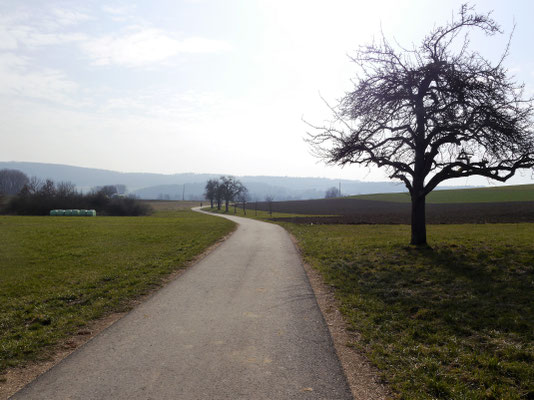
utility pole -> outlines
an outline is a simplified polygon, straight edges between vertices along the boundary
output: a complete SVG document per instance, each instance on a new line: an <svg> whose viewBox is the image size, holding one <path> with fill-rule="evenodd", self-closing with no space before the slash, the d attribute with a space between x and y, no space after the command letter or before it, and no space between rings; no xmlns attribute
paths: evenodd
<svg viewBox="0 0 534 400"><path fill-rule="evenodd" d="M186 200L185 199L185 184L184 182L183 186L182 201Z"/></svg>

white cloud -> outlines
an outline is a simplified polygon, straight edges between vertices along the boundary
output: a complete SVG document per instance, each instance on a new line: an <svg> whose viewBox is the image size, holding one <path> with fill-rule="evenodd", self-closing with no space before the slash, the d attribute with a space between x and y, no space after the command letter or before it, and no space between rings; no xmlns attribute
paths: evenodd
<svg viewBox="0 0 534 400"><path fill-rule="evenodd" d="M6 70L18 69L25 67L30 63L27 58L10 53L2 53L0 56L0 69L4 74Z"/></svg>
<svg viewBox="0 0 534 400"><path fill-rule="evenodd" d="M101 7L102 11L109 14L116 15L121 15L123 16L129 14L129 9L126 7L121 7L105 5Z"/></svg>
<svg viewBox="0 0 534 400"><path fill-rule="evenodd" d="M4 27L0 27L0 50L13 50L17 48L18 48L18 41L16 37L8 30Z"/></svg>
<svg viewBox="0 0 534 400"><path fill-rule="evenodd" d="M87 36L83 34L79 33L43 33L32 30L28 30L25 36L19 36L19 42L27 46L32 47L46 46L60 44L64 44L72 42L78 42L86 40Z"/></svg>
<svg viewBox="0 0 534 400"><path fill-rule="evenodd" d="M121 35L110 35L87 41L82 44L82 49L92 58L95 65L109 65L113 64L129 66L144 66L164 61L180 53L218 53L230 50L230 45L223 41L198 38L190 38L183 40L177 40L161 29L139 29L135 32Z"/></svg>
<svg viewBox="0 0 534 400"><path fill-rule="evenodd" d="M34 47L62 44L85 40L87 35L75 32L61 32L55 25L54 29L46 29L30 21L23 23L18 18L4 18L0 20L0 50L14 50L23 47L36 48Z"/></svg>
<svg viewBox="0 0 534 400"><path fill-rule="evenodd" d="M145 66L165 61L181 53L219 53L228 51L232 48L227 42L199 37L191 37L179 39L175 34L161 29L151 28L141 21L134 25L136 18L130 16L133 7L120 8L108 6L103 6L102 11L113 19L119 18L122 22L129 21L127 26L120 22L124 29L101 36L93 36L78 29L80 23L95 18L76 9L55 8L42 11L42 15L37 18L34 12L16 13L6 16L0 16L0 50L33 49L44 46L63 45L71 43L79 43L80 48L92 61L93 65Z"/></svg>
<svg viewBox="0 0 534 400"><path fill-rule="evenodd" d="M242 110L242 106L236 107L235 102L221 95L221 93L187 91L180 94L170 90L163 90L159 88L152 88L145 91L119 97L109 97L100 108L101 112L108 115L123 114L141 116L159 121L165 121L178 124L182 127L193 127L200 124L204 127L203 121L209 121L218 120L232 113L234 107Z"/></svg>
<svg viewBox="0 0 534 400"><path fill-rule="evenodd" d="M93 18L87 14L80 12L76 10L56 8L52 10L53 19L57 24L65 26L70 25L75 25L81 22L86 21Z"/></svg>
<svg viewBox="0 0 534 400"><path fill-rule="evenodd" d="M176 54L176 41L169 37L159 30L153 29L150 29L120 36L111 35L88 41L81 46L93 60L94 65L105 65L114 64L136 66L144 65L162 61Z"/></svg>
<svg viewBox="0 0 534 400"><path fill-rule="evenodd" d="M117 22L134 21L140 19L134 16L135 14L135 5L130 4L126 6L115 6L105 5L101 7L101 10L110 17L113 21Z"/></svg>
<svg viewBox="0 0 534 400"><path fill-rule="evenodd" d="M14 18L2 17L0 20L0 50L13 50L19 48L21 38L26 37L31 29L28 27L21 24Z"/></svg>
<svg viewBox="0 0 534 400"><path fill-rule="evenodd" d="M80 103L73 100L73 95L78 89L78 85L74 82L70 80L60 71L49 69L45 69L37 71L30 71L30 63L28 59L8 53L0 54L0 94L10 97L20 97L35 100L43 100L72 106Z"/></svg>
<svg viewBox="0 0 534 400"><path fill-rule="evenodd" d="M226 42L218 40L207 39L201 38L189 38L177 43L176 50L177 48L177 52L188 53L219 53L226 52L231 50L231 46Z"/></svg>

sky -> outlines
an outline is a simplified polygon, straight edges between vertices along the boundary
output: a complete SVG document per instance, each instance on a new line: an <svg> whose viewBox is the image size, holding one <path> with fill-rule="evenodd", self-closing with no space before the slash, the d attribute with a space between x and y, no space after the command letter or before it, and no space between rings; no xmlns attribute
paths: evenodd
<svg viewBox="0 0 534 400"><path fill-rule="evenodd" d="M331 118L331 112L325 103L334 104L353 87L356 70L349 57L357 48L385 35L408 47L419 42L434 26L444 24L459 8L462 1L388 0L359 1L355 0L236 0L66 1L0 0L0 161L22 161L64 164L129 172L181 173L186 172L244 175L312 176L338 179L387 180L386 174L380 170L353 166L328 166L312 155L310 147L304 140L309 129L304 121L319 125ZM489 59L497 59L504 49L512 28L516 25L507 66L518 82L525 82L527 95L534 94L534 54L532 50L534 2L528 0L488 1L476 3L477 12L491 12L506 34L496 37L473 36L472 45ZM532 173L528 171L509 182L533 183ZM452 184L489 184L485 179L469 178Z"/></svg>

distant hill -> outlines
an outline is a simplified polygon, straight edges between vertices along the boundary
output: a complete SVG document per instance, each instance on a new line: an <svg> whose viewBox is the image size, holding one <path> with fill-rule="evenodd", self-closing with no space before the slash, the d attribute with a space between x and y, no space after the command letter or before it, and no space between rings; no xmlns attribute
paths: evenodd
<svg viewBox="0 0 534 400"><path fill-rule="evenodd" d="M272 196L276 200L294 200L323 198L327 189L331 187L336 186L341 182L342 191L348 195L352 193L370 193L386 189L390 191L401 191L405 188L399 184L388 182L365 182L344 180L340 181L322 178L263 177L244 176L236 177L248 188L251 200L263 201L266 196ZM197 199L201 197L204 191L205 184L208 179L221 176L215 174L198 181L191 181L181 184L151 186L133 191L139 197L145 199L167 199L171 200L190 199Z"/></svg>
<svg viewBox="0 0 534 400"><path fill-rule="evenodd" d="M433 191L427 197L427 203L432 204L459 203L480 203L517 202L534 201L534 184L527 184L525 185L517 185L494 187L445 190ZM384 193L382 194L370 194L355 196L353 198L364 200L370 200L408 203L410 200L408 193Z"/></svg>
<svg viewBox="0 0 534 400"><path fill-rule="evenodd" d="M125 173L113 171L56 164L21 162L0 162L0 169L8 168L20 170L30 176L34 176L44 179L49 178L57 182L62 181L69 181L75 184L81 191L87 191L96 186L121 184L126 185L129 193L134 194L144 199L202 199L205 183L209 179L218 177L222 174L197 174L191 173L169 174L139 173ZM401 192L406 191L404 185L394 182L365 182L354 180L336 180L323 178L280 177L266 176L236 176L248 188L252 200L262 200L267 196L272 196L277 200L290 200L323 198L327 189L341 185L341 190L344 195L350 195L385 192Z"/></svg>
<svg viewBox="0 0 534 400"><path fill-rule="evenodd" d="M193 181L200 181L205 179L209 179L212 175L202 175L189 173L172 175L145 173L125 173L101 169L88 168L57 164L21 162L0 162L0 169L8 168L20 170L30 176L36 176L43 179L51 178L55 181L69 181L75 184L80 190L88 190L96 186L119 184L125 184L131 192L148 186L181 183Z"/></svg>

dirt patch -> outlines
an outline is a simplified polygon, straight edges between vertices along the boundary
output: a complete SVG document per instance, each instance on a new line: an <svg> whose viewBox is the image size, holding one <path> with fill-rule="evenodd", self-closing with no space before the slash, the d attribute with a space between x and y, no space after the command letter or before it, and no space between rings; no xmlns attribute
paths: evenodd
<svg viewBox="0 0 534 400"><path fill-rule="evenodd" d="M10 368L0 375L0 400L7 399L39 376L47 371L93 338L101 332L109 327L128 313L129 311L113 313L112 313L90 323L79 330L76 334L69 337L47 350L44 356L47 360L41 361L29 362L23 366ZM165 277L159 286L147 294L131 301L126 307L128 310L132 309L152 296L164 286L174 280L188 269L210 253L227 239L233 232L233 231L187 263L186 267L178 270Z"/></svg>
<svg viewBox="0 0 534 400"><path fill-rule="evenodd" d="M383 400L392 398L391 393L385 384L382 383L378 371L370 362L370 361L355 348L349 345L361 340L356 332L352 332L347 329L347 325L342 315L339 310L339 303L335 298L333 288L326 284L319 273L303 261L303 265L322 313L327 323L338 356L355 400ZM293 242L299 253L300 253L297 240L291 235L290 235Z"/></svg>

